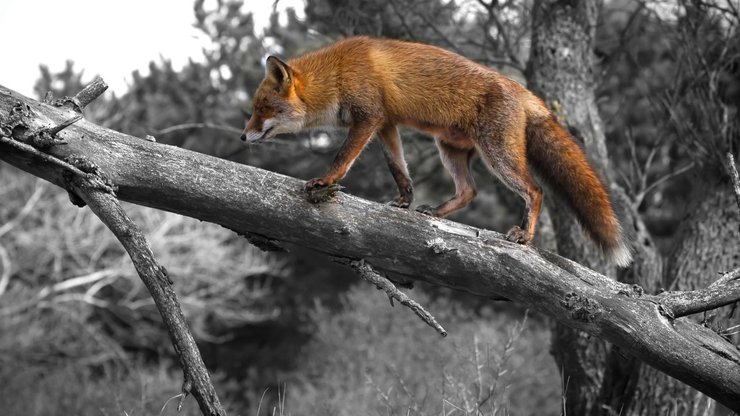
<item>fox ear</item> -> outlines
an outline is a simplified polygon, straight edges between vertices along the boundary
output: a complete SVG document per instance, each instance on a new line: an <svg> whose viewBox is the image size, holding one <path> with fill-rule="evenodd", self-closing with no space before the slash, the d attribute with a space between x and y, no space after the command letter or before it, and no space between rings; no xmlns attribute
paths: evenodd
<svg viewBox="0 0 740 416"><path fill-rule="evenodd" d="M274 56L268 56L266 63L266 77L272 78L276 82L279 91L287 91L293 81L293 70L284 62Z"/></svg>

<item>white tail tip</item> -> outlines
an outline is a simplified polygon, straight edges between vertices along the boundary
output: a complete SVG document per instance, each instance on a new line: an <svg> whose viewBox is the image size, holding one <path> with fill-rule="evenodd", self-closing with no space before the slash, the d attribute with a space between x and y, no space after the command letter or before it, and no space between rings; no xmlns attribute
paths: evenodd
<svg viewBox="0 0 740 416"><path fill-rule="evenodd" d="M631 247L627 245L623 240L615 247L607 249L605 253L610 262L620 267L628 267L632 263L633 259Z"/></svg>

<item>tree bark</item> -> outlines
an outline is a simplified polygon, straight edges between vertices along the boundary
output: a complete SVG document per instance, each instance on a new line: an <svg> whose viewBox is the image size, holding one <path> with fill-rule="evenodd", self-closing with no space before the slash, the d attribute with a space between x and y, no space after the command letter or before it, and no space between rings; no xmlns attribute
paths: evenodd
<svg viewBox="0 0 740 416"><path fill-rule="evenodd" d="M664 372L703 391L740 412L740 352L717 334L685 319L670 319L660 305L661 298L644 294L638 288L617 282L582 266L547 252L505 241L500 234L367 201L340 192L329 202L318 204L308 203L300 180L173 147L132 137L94 125L83 120L58 133L67 144L50 146L44 155L58 160L70 157L84 158L98 166L102 174L118 187L117 194L121 199L219 224L272 246L285 242L302 245L330 255L353 260L363 259L376 270L394 273L487 297L504 297L545 314L560 322L606 340ZM67 186L68 167L20 150L11 141L23 141L28 133L44 129L71 118L73 111L39 103L0 86L0 159L63 187ZM20 105L31 113L21 124L9 128L12 110ZM727 282L728 290L740 285L739 281Z"/></svg>

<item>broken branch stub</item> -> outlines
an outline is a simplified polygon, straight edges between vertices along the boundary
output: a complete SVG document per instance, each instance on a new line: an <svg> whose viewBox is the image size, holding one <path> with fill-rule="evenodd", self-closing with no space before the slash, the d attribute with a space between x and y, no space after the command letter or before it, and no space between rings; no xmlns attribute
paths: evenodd
<svg viewBox="0 0 740 416"><path fill-rule="evenodd" d="M443 337L447 337L447 332L437 321L431 313L418 303L402 292L388 279L381 275L362 259L355 261L351 261L349 264L363 279L377 286L377 288L385 291L391 301L391 306L393 306L393 299L397 300L403 305L410 309L423 321L428 325L433 328Z"/></svg>

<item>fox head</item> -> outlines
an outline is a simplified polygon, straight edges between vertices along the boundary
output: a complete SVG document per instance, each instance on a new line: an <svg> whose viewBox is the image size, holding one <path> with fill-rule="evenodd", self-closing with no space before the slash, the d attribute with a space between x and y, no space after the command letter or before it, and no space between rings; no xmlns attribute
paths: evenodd
<svg viewBox="0 0 740 416"><path fill-rule="evenodd" d="M260 142L282 133L294 133L300 131L303 126L306 113L306 107L295 91L299 85L298 73L284 62L273 56L268 56L266 63L266 70L265 77L255 93L253 99L253 113L247 122L241 140L252 143Z"/></svg>

